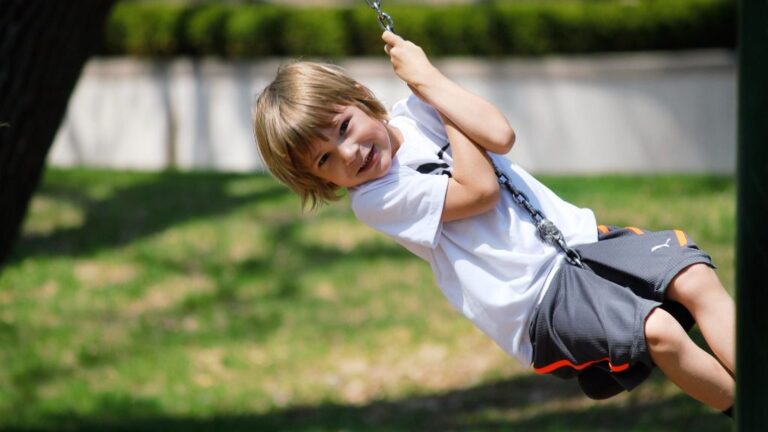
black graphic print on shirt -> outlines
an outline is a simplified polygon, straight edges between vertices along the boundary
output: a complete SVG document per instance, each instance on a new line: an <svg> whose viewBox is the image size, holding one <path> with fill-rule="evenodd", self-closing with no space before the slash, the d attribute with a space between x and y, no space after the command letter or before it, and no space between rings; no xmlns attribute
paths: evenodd
<svg viewBox="0 0 768 432"><path fill-rule="evenodd" d="M417 167L417 171L423 174L443 175L447 175L448 177L452 177L452 166L445 162L434 162L432 163L426 163L422 164ZM444 161L443 155L446 152L450 145L450 143L448 143L437 153L437 157L442 161Z"/></svg>

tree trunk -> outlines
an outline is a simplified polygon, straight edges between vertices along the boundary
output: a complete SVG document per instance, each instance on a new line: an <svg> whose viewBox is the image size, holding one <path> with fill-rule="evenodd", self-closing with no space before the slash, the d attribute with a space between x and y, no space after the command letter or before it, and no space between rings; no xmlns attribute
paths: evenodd
<svg viewBox="0 0 768 432"><path fill-rule="evenodd" d="M17 238L32 195L39 182L48 152L65 112L67 104L84 64L101 39L104 24L114 0L0 0L0 266L7 259L13 243Z"/></svg>

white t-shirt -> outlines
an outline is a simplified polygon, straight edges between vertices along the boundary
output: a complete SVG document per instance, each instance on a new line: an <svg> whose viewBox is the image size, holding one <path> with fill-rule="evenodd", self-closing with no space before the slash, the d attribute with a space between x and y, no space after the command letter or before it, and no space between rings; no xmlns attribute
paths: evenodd
<svg viewBox="0 0 768 432"><path fill-rule="evenodd" d="M535 307L543 296L548 279L562 260L556 249L542 242L528 214L516 205L507 190L501 190L501 197L493 210L474 217L443 223L441 217L449 178L453 165L451 150L442 121L434 109L416 97L412 96L395 104L391 112L390 124L402 132L404 141L395 155L390 171L381 178L350 189L352 208L358 218L370 226L392 237L410 251L429 262L441 289L452 305L494 340L501 348L528 367L532 361L532 348L528 334L528 324ZM570 246L597 241L596 220L591 210L578 208L564 201L522 169L503 156L491 154L492 160L547 218L553 221L563 233Z"/></svg>

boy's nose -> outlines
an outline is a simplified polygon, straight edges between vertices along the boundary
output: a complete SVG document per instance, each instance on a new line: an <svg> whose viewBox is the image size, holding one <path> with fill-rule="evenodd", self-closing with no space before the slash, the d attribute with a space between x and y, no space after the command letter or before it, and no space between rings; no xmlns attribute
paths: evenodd
<svg viewBox="0 0 768 432"><path fill-rule="evenodd" d="M341 155L343 161L348 165L352 163L357 160L357 155L359 146L355 143L347 141L344 142L339 145L339 151Z"/></svg>

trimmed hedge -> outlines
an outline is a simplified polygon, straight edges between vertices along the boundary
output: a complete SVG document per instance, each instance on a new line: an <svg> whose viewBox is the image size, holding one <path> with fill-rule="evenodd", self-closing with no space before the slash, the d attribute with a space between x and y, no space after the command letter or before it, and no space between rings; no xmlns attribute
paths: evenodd
<svg viewBox="0 0 768 432"><path fill-rule="evenodd" d="M737 9L735 0L637 0L632 2L597 0L555 0L544 2L486 2L470 5L447 5L437 6L390 4L383 7L394 19L396 32L420 45L432 56L465 55L483 56L540 55L551 53L576 53L606 51L660 50L735 46ZM107 25L105 43L102 54L166 57L179 55L248 58L268 56L313 56L332 57L381 55L380 29L374 12L361 1L359 6L298 8L265 4L211 3L168 3L123 1L116 5Z"/></svg>

